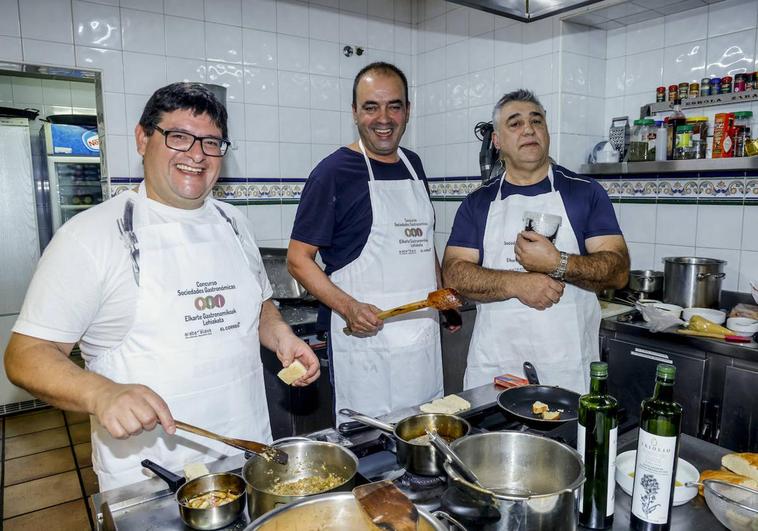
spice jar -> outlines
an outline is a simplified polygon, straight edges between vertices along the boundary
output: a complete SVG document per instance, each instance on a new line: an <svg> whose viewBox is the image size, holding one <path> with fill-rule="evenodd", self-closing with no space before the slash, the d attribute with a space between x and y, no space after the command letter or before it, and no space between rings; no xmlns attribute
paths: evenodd
<svg viewBox="0 0 758 531"><path fill-rule="evenodd" d="M744 92L746 89L746 85L745 74L736 74L734 81L734 93L740 92Z"/></svg>
<svg viewBox="0 0 758 531"><path fill-rule="evenodd" d="M714 78L710 80L710 95L716 95L720 94L721 88L721 79L719 78Z"/></svg>
<svg viewBox="0 0 758 531"><path fill-rule="evenodd" d="M689 83L687 82L683 82L678 84L678 99L683 100L683 99L687 99L689 95Z"/></svg>
<svg viewBox="0 0 758 531"><path fill-rule="evenodd" d="M674 151L674 160L682 160L693 159L694 155L692 137L692 125L682 125L677 127Z"/></svg>
<svg viewBox="0 0 758 531"><path fill-rule="evenodd" d="M731 76L725 76L721 78L721 87L720 92L721 94L725 94L732 93L732 81L733 81Z"/></svg>
<svg viewBox="0 0 758 531"><path fill-rule="evenodd" d="M666 98L666 88L665 86L661 86L656 88L656 103L665 102Z"/></svg>
<svg viewBox="0 0 758 531"><path fill-rule="evenodd" d="M690 83L689 88L689 96L687 96L691 99L698 98L699 96L699 91L700 87L699 83L694 82L696 83Z"/></svg>
<svg viewBox="0 0 758 531"><path fill-rule="evenodd" d="M698 159L702 159L706 158L708 131L708 119L704 116L693 116L687 118L686 124L692 126L692 132L693 158Z"/></svg>
<svg viewBox="0 0 758 531"><path fill-rule="evenodd" d="M678 85L670 85L668 88L668 99L671 103L678 99Z"/></svg>
<svg viewBox="0 0 758 531"><path fill-rule="evenodd" d="M704 78L701 80L700 87L699 96L701 97L705 97L709 95L710 93L710 78Z"/></svg>

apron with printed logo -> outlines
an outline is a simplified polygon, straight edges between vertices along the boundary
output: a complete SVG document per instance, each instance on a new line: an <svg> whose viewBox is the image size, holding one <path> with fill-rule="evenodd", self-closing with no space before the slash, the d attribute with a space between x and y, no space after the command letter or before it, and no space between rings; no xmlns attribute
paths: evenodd
<svg viewBox="0 0 758 531"><path fill-rule="evenodd" d="M507 300L477 304L477 315L469 351L464 381L464 389L492 383L495 376L506 373L523 376L523 361L533 362L542 384L559 386L581 393L587 392L589 385L589 363L599 359L599 341L600 309L596 295L592 292L567 283L559 302L546 310L541 311L528 307L515 298ZM572 254L579 254L579 246L559 192L554 189L552 166L548 174L552 192L534 196L512 194L501 200L500 195L491 203L487 218L483 246L482 267L512 271L525 271L515 258L515 240L524 227L523 215L526 210L560 215L562 220L555 242L556 249ZM505 179L503 174L501 189Z"/></svg>
<svg viewBox="0 0 758 531"><path fill-rule="evenodd" d="M348 336L342 332L347 322L336 312L332 310L330 334L335 391L335 409L350 408L371 416L379 416L400 408L416 405L441 396L443 391L440 336L437 310L428 308L385 321L383 328L375 335L368 337ZM375 180L370 161L360 140L359 145L368 168L372 221L369 237L358 258L330 276L332 282L357 300L387 309L412 301L425 299L436 287L434 240L433 234L434 212L424 185L401 149L397 153L411 175L411 180ZM338 424L349 419L336 414Z"/></svg>
<svg viewBox="0 0 758 531"><path fill-rule="evenodd" d="M226 436L269 442L271 435L260 354L258 329L262 300L262 289L250 268L235 227L219 208L218 222L205 224L179 223L149 224L147 200L142 185L135 201L135 228L130 234L139 244L137 301L133 325L121 344L90 362L87 368L119 383L147 385L165 400L175 418ZM114 439L92 416L93 465L102 491L147 479L140 464L142 459L148 458L171 470L180 470L189 462L208 462L240 451L209 439L179 431L171 437L160 426L124 440Z"/></svg>

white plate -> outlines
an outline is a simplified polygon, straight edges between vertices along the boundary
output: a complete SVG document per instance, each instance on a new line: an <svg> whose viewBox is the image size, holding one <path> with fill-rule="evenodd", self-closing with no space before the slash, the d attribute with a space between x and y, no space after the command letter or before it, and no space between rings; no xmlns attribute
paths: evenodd
<svg viewBox="0 0 758 531"><path fill-rule="evenodd" d="M683 485L675 487L673 505L678 506L686 503L692 499L697 495L697 487L688 487L682 486L687 482L696 482L699 478L699 471L692 465L679 457L677 467L676 480ZM636 451L627 451L617 456L616 461L616 481L624 492L631 496L633 488L633 479L631 475L634 471L636 455Z"/></svg>

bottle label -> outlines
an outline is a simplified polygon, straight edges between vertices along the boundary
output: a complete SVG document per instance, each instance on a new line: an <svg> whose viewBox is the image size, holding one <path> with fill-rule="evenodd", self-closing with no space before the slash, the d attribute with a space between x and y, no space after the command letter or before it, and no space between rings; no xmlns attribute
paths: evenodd
<svg viewBox="0 0 758 531"><path fill-rule="evenodd" d="M617 452L617 428L612 428L609 433L609 463L607 481L607 495L606 516L610 516L614 514L615 502L615 464ZM585 462L585 447L586 428L579 421L577 424L577 450L581 457L583 462ZM584 485L581 485L579 493L579 500L583 499L583 494ZM580 514L583 509L583 503L579 503L579 508Z"/></svg>
<svg viewBox="0 0 758 531"><path fill-rule="evenodd" d="M638 443L635 470L632 505L632 513L641 520L655 524L665 524L669 518L669 501L672 494L672 481L674 470L677 437L655 435L640 429Z"/></svg>

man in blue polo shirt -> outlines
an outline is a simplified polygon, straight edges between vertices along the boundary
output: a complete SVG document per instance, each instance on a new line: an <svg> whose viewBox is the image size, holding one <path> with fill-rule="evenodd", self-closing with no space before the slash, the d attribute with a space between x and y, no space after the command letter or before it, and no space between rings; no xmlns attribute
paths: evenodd
<svg viewBox="0 0 758 531"><path fill-rule="evenodd" d="M334 152L319 163L310 175L302 193L288 251L288 269L322 304L319 314L319 327L328 331L336 409L349 408L374 416L441 397L443 389L438 313L431 308L382 322L376 315L379 311L424 298L439 285L439 267L434 248L434 214L421 161L416 153L398 148L409 118L410 105L406 77L396 66L386 63L373 63L362 69L355 78L353 89L353 117L359 133L359 140ZM315 261L317 251L321 254L326 270L321 270ZM337 415L338 422L347 418Z"/></svg>
<svg viewBox="0 0 758 531"><path fill-rule="evenodd" d="M506 168L503 178L473 192L462 203L456 216L443 261L443 275L446 285L477 301L477 317L469 351L464 387L469 388L491 382L494 376L507 372L521 374L523 361L532 361L544 384L561 386L582 393L588 389L589 362L599 358L600 309L595 292L610 287L620 288L626 284L629 270L628 251L608 196L598 183L551 162L549 155L550 141L544 108L530 91L518 90L502 96L493 110L494 141ZM536 232L524 230L526 212L544 213L560 216L561 222L553 242Z"/></svg>

